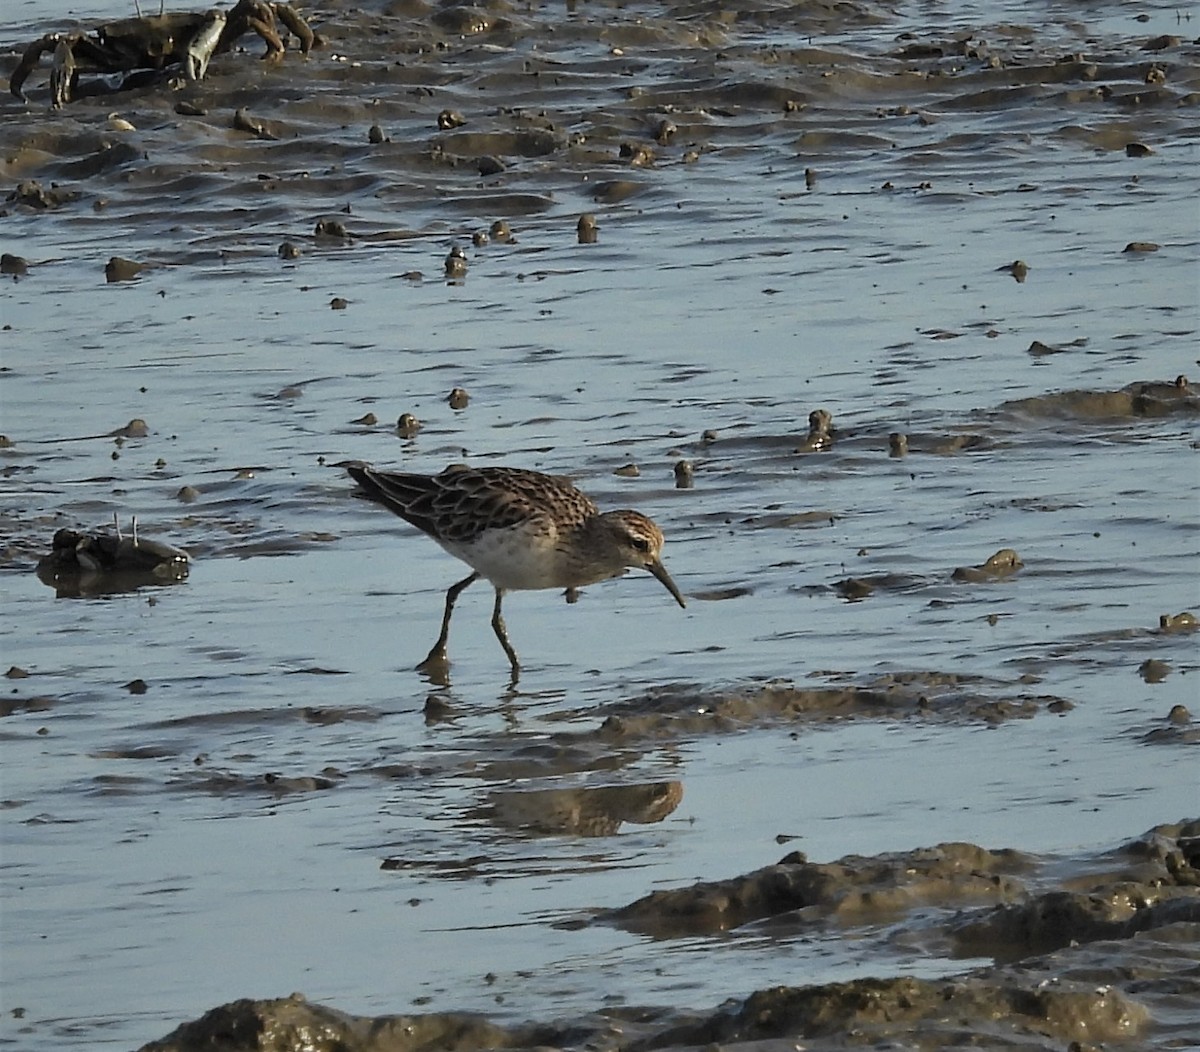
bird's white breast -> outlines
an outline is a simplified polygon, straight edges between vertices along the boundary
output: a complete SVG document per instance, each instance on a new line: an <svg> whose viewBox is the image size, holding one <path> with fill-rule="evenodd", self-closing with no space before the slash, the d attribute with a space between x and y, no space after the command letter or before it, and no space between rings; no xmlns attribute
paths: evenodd
<svg viewBox="0 0 1200 1052"><path fill-rule="evenodd" d="M528 523L509 527L487 529L469 542L441 542L447 551L470 565L494 585L505 590L560 588L582 585L623 573L623 568L581 577L578 570L579 562L567 557L561 548L557 531L546 531L543 524Z"/></svg>

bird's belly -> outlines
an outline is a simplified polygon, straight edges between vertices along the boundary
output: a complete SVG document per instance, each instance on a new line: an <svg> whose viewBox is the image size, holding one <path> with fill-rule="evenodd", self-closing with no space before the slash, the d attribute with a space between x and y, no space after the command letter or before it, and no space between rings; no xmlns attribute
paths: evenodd
<svg viewBox="0 0 1200 1052"><path fill-rule="evenodd" d="M616 574L603 574L596 576L581 574L570 558L552 542L544 541L519 527L488 531L469 543L457 542L444 544L446 550L468 564L495 586L507 590L519 590L578 587Z"/></svg>

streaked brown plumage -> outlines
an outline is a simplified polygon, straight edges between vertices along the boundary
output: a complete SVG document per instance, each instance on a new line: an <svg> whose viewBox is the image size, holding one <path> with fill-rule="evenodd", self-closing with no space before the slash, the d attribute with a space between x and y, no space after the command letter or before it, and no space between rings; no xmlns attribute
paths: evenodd
<svg viewBox="0 0 1200 1052"><path fill-rule="evenodd" d="M448 590L440 637L420 667L433 670L447 664L446 644L453 605L461 591L482 576L491 582L497 593L491 626L511 663L514 681L519 673L519 660L508 639L501 611L502 596L507 590L554 588L573 589L624 574L628 568L645 568L663 584L682 607L686 602L659 559L664 540L660 528L646 516L631 510L603 512L567 479L515 468L451 466L436 476L380 471L358 461L344 464L367 498L380 503L437 541L445 550L472 567L474 572Z"/></svg>

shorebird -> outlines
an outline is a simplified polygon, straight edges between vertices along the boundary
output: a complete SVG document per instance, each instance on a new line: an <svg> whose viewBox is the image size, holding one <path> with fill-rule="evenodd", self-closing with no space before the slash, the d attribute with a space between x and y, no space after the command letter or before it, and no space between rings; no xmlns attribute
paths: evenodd
<svg viewBox="0 0 1200 1052"><path fill-rule="evenodd" d="M496 590L491 626L510 663L515 683L521 664L509 640L501 609L503 596L509 590L565 588L570 599L577 588L624 574L628 568L645 568L662 583L682 608L686 601L659 559L665 538L656 523L632 509L603 512L566 478L515 468L454 465L434 476L382 471L360 462L347 462L343 465L367 498L381 504L438 542L446 551L472 567L472 573L448 589L439 638L417 670L440 671L448 665L446 646L453 607L462 591L483 576Z"/></svg>

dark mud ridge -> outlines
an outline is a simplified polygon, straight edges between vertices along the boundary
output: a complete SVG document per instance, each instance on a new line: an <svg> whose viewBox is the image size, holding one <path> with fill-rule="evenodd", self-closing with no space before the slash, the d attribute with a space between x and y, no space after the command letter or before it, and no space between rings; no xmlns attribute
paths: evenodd
<svg viewBox="0 0 1200 1052"><path fill-rule="evenodd" d="M810 986L776 986L703 1012L661 1007L621 1007L574 1019L509 1026L467 1012L360 1017L309 1002L300 994L269 1000L244 999L214 1009L141 1052L302 1052L432 1052L500 1048L573 1048L634 1050L781 1042L791 1049L987 1047L1055 1050L1141 1047L1152 1035L1167 1047L1185 1047L1200 998L1200 819L1156 828L1109 854L1079 859L1049 859L960 843L818 865L793 852L777 864L731 880L656 893L594 919L662 937L702 936L748 926L781 942L833 933L875 943L895 962L892 974ZM995 964L938 978L922 978L938 960L985 957Z"/></svg>

